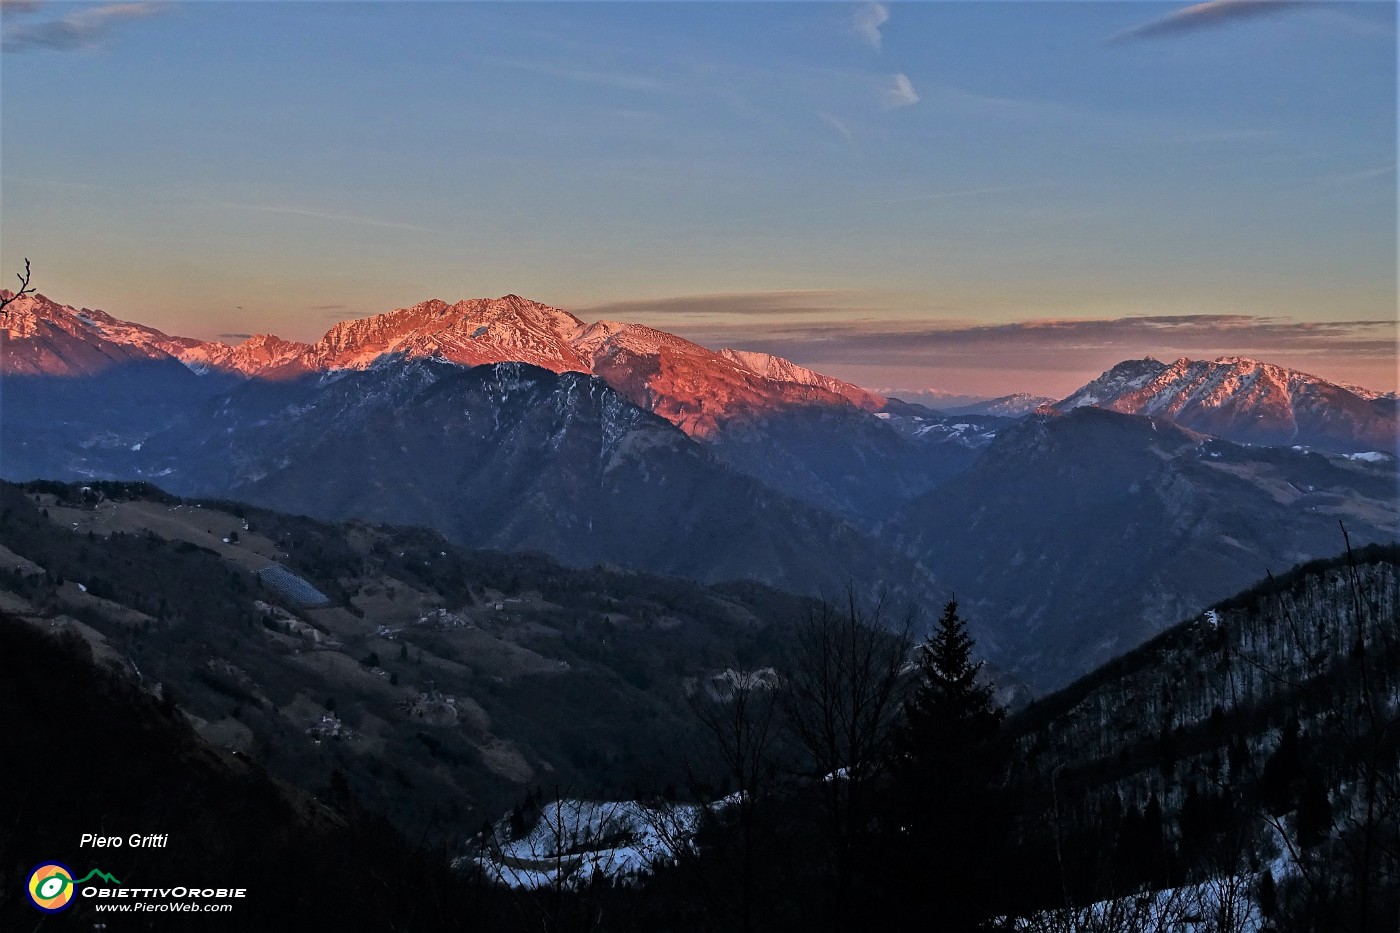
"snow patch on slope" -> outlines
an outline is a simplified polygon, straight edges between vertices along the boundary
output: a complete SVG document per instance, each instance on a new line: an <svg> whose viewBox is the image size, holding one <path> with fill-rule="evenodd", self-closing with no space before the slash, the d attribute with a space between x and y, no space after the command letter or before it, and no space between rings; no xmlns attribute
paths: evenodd
<svg viewBox="0 0 1400 933"><path fill-rule="evenodd" d="M471 861L482 868L486 875L512 888L584 887L597 878L625 881L638 879L662 864L674 861L682 847L689 847L699 825L703 809L697 805L647 806L635 801L594 801L566 798L542 806L533 826L520 839L509 840L509 819L502 820L482 842L482 854Z"/></svg>

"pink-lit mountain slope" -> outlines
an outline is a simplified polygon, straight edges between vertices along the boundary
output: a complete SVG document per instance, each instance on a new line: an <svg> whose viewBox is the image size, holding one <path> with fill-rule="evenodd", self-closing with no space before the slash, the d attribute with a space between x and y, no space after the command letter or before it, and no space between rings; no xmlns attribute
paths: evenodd
<svg viewBox="0 0 1400 933"><path fill-rule="evenodd" d="M47 375L78 376L91 375L117 365L168 359L200 346L200 342L171 337L154 329L118 320L100 311L61 306L40 295L27 295L7 305L0 320L0 333L4 340L4 352L0 354L0 371L7 375ZM8 298L11 292L0 292Z"/></svg>
<svg viewBox="0 0 1400 933"><path fill-rule="evenodd" d="M884 397L842 381L800 366L786 359L762 352L746 351L726 348L719 351L719 355L741 367L770 380L797 385L805 385L831 392L845 398L858 408L869 411L876 411L883 407L888 400Z"/></svg>
<svg viewBox="0 0 1400 933"><path fill-rule="evenodd" d="M1151 358L1121 362L1053 407L1064 412L1087 405L1167 420L1200 432L1244 443L1305 446L1343 452L1394 451L1397 446L1397 399L1355 387L1345 387L1305 373L1241 357L1224 357L1209 362L1181 358L1169 364Z"/></svg>
<svg viewBox="0 0 1400 933"><path fill-rule="evenodd" d="M90 375L114 365L140 360L175 358L197 373L222 372L257 378L286 378L313 372L365 368L386 355L440 359L466 366L503 362L523 362L556 372L576 371L599 376L632 403L660 415L695 436L711 435L721 424L802 406L835 407L875 411L886 402L882 397L771 355L733 350L713 351L671 334L640 325L605 322L586 324L571 313L516 296L462 301L451 305L436 299L375 316L336 324L315 344L286 341L270 335L257 335L236 346L167 335L146 326L119 321L101 312L68 308L36 294L16 300L9 308L7 346L0 372L35 375Z"/></svg>
<svg viewBox="0 0 1400 933"><path fill-rule="evenodd" d="M589 372L587 364L569 342L585 325L572 314L513 295L496 299L472 299L450 305L435 299L407 308L335 325L306 355L308 370L363 369L385 354L401 354L410 358L433 357L468 366L499 362L523 362L556 372L574 371Z"/></svg>
<svg viewBox="0 0 1400 933"><path fill-rule="evenodd" d="M882 406L885 400L863 390L766 354L747 354L731 350L716 352L677 336L642 325L598 322L585 329L573 343L589 360L593 372L634 404L664 417L693 436L710 437L722 426L800 407L859 408L870 412Z"/></svg>

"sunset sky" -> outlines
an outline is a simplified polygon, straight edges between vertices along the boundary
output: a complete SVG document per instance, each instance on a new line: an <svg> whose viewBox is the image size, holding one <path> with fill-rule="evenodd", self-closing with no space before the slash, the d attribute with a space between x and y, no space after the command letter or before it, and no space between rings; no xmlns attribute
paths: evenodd
<svg viewBox="0 0 1400 933"><path fill-rule="evenodd" d="M675 3L241 2L68 4L3 0L0 109L0 259L8 286L27 255L43 294L185 335L232 340L256 331L314 340L334 322L427 300L520 294L579 314L649 323L710 345L767 350L869 387L1063 395L1124 357L1248 355L1384 390L1396 389L1396 5L1227 0L1210 3Z"/></svg>

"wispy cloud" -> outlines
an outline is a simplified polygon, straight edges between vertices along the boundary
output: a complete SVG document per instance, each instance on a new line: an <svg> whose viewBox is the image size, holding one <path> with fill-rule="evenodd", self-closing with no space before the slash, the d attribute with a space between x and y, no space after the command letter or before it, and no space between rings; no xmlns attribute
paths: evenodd
<svg viewBox="0 0 1400 933"><path fill-rule="evenodd" d="M280 205L234 202L219 200L205 200L201 199L201 203L223 208L248 211L279 214L348 224L431 233L439 232L432 229L414 224L289 205Z"/></svg>
<svg viewBox="0 0 1400 933"><path fill-rule="evenodd" d="M1130 316L1112 319L1047 319L988 325L881 320L739 324L686 333L701 342L767 351L809 365L863 365L994 369L1014 365L1035 369L1092 367L1146 353L1208 357L1229 353L1256 355L1313 355L1320 359L1339 357L1354 359L1395 359L1395 322L1387 320L1324 322L1235 314L1197 314L1168 316Z"/></svg>
<svg viewBox="0 0 1400 933"><path fill-rule="evenodd" d="M36 12L40 9L41 4L41 0L0 0L0 13L17 14L22 14Z"/></svg>
<svg viewBox="0 0 1400 933"><path fill-rule="evenodd" d="M209 207L231 210L275 214L346 224L429 233L441 233L441 230L410 223L294 205L240 202L151 188L102 185L44 179L7 178L7 182L18 182L43 188L69 189L77 191L110 193L147 198L183 206Z"/></svg>
<svg viewBox="0 0 1400 933"><path fill-rule="evenodd" d="M741 320L750 317L770 318L776 316L851 315L855 307L879 300L879 296L869 292L813 289L733 293L720 293L624 300L573 309L577 315L599 319L633 320L652 315L707 317L725 317Z"/></svg>
<svg viewBox="0 0 1400 933"><path fill-rule="evenodd" d="M868 2L859 6L853 14L852 24L857 35L864 41L873 48L878 49L882 48L882 35L879 28L891 18L888 9L882 2Z"/></svg>
<svg viewBox="0 0 1400 933"><path fill-rule="evenodd" d="M254 335L247 333L221 333L216 335L220 340L239 341L250 339Z"/></svg>
<svg viewBox="0 0 1400 933"><path fill-rule="evenodd" d="M1351 172L1333 175L1323 180L1323 184L1328 187L1356 184L1376 179L1396 176L1396 164L1392 162L1387 164L1379 165Z"/></svg>
<svg viewBox="0 0 1400 933"><path fill-rule="evenodd" d="M1246 129L1232 130L1226 129L1185 132L1172 136L1163 136L1162 142L1193 144L1223 144L1256 142L1260 140L1275 138L1281 135L1278 130Z"/></svg>
<svg viewBox="0 0 1400 933"><path fill-rule="evenodd" d="M551 78L627 91L657 91L665 88L662 82L650 76L626 72L572 66L548 61L498 57L484 57L479 60L486 64L518 71L522 71Z"/></svg>
<svg viewBox="0 0 1400 933"><path fill-rule="evenodd" d="M1162 17L1118 33L1108 38L1107 43L1114 44L1145 39L1161 38L1187 34L1247 19L1255 19L1274 15L1308 5L1307 0L1211 0L1180 9Z"/></svg>
<svg viewBox="0 0 1400 933"><path fill-rule="evenodd" d="M1056 186L1049 183L1030 183L1028 184L989 186L902 194L898 196L826 204L790 211L782 211L748 215L733 219L743 222L760 221L820 214L835 213L848 214L910 203L980 197L1048 189Z"/></svg>
<svg viewBox="0 0 1400 933"><path fill-rule="evenodd" d="M842 136L848 144L854 144L854 137L852 132L848 126L842 121L833 115L822 111L817 111L816 116Z"/></svg>
<svg viewBox="0 0 1400 933"><path fill-rule="evenodd" d="M883 91L881 97L881 107L886 110L897 109L918 103L920 99L909 78L904 73L897 73L891 77L890 82Z"/></svg>
<svg viewBox="0 0 1400 933"><path fill-rule="evenodd" d="M986 94L951 85L936 85L929 92L929 105L967 115L1030 123L1079 124L1111 124L1115 118L1099 112L1053 100L1025 97L1011 97Z"/></svg>
<svg viewBox="0 0 1400 933"><path fill-rule="evenodd" d="M924 88L922 96L925 108L971 118L1035 126L1075 128L1104 137L1177 145L1223 145L1258 142L1280 136L1279 130L1263 127L1183 124L1180 120L1140 111L1099 109L1052 99L991 95L952 85L939 84Z"/></svg>
<svg viewBox="0 0 1400 933"><path fill-rule="evenodd" d="M100 47L117 24L158 14L168 9L167 4L156 2L129 2L108 4L78 9L54 20L28 21L17 24L5 24L3 36L3 49L11 53L40 49L59 51L85 50ZM6 3L6 11L13 9L23 12L32 12L37 9L36 5L24 3Z"/></svg>

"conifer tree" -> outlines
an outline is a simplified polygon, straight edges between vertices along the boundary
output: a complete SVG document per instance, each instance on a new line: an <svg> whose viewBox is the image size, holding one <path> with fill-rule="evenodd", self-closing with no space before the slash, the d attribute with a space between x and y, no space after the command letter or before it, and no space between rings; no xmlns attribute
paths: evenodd
<svg viewBox="0 0 1400 933"><path fill-rule="evenodd" d="M942 929L956 931L977 929L997 908L1001 886L1006 883L1002 863L1013 848L1000 791L1005 779L1004 756L995 741L1006 712L994 700L993 688L976 680L982 665L972 659L973 641L953 599L949 601L929 639L917 648L918 683L906 704L906 721L896 749L894 806L890 822L897 856L902 864L908 908L916 916L936 912Z"/></svg>
<svg viewBox="0 0 1400 933"><path fill-rule="evenodd" d="M958 616L956 599L947 603L934 631L926 642L918 648L919 684L906 707L908 722L905 754L914 759L928 759L931 753L967 750L991 739L1004 719L1005 711L995 703L992 685L976 682L983 663L972 661L973 641L967 631L966 622Z"/></svg>
<svg viewBox="0 0 1400 933"><path fill-rule="evenodd" d="M1296 792L1304 774L1304 758L1297 720L1292 720L1282 730L1279 744L1265 763L1258 789L1259 795L1271 814L1276 816L1291 811L1296 804Z"/></svg>

